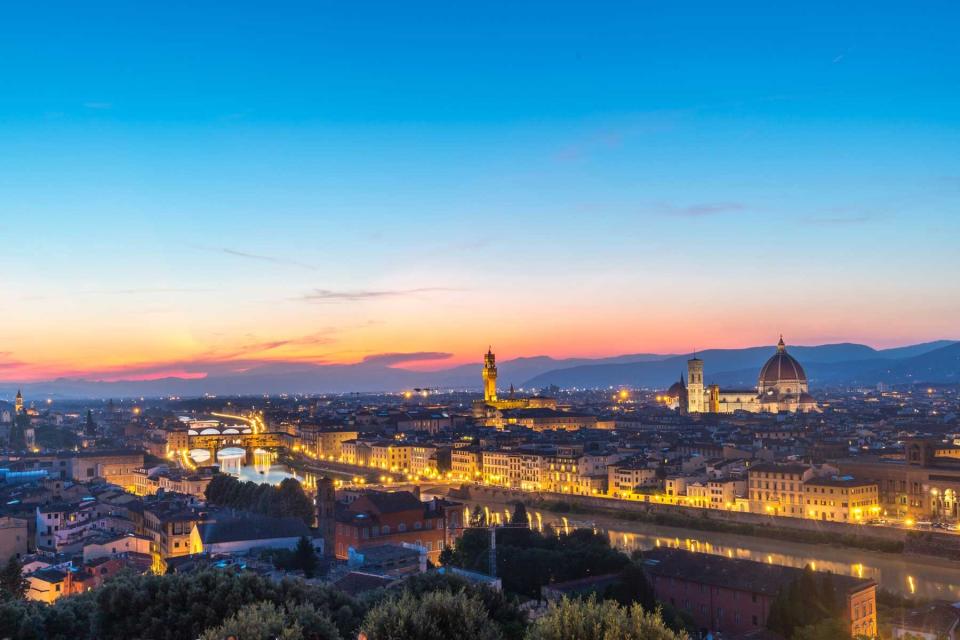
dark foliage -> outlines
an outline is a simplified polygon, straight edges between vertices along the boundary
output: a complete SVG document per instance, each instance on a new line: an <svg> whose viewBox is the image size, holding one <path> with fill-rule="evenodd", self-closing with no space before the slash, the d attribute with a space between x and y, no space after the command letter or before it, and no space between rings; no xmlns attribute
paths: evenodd
<svg viewBox="0 0 960 640"><path fill-rule="evenodd" d="M313 501L304 491L299 481L293 478L286 478L277 486L252 482L243 482L232 476L218 473L208 485L205 494L208 501L213 504L275 517L296 517L301 519L309 526L314 523L315 511Z"/></svg>
<svg viewBox="0 0 960 640"><path fill-rule="evenodd" d="M354 637L366 608L355 599L332 587L311 585L295 580L274 581L249 573L238 574L211 570L194 574L158 576L122 575L96 590L61 599L52 605L26 601L11 601L0 603L0 636L29 640L49 639L54 640L125 640L131 638L146 640L175 640L198 637L205 629L214 628L245 605L260 602L268 602L289 608L302 604L311 605L315 611L333 621L342 637Z"/></svg>

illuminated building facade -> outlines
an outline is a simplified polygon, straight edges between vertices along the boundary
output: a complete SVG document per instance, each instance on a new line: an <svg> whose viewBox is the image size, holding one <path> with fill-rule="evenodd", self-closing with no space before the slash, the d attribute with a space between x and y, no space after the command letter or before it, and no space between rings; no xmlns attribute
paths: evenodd
<svg viewBox="0 0 960 640"><path fill-rule="evenodd" d="M775 352L760 370L757 387L753 389L723 389L716 385L706 385L704 378L704 362L696 356L688 360L687 381L676 383L661 398L666 405L688 414L715 413L732 413L739 411L754 413L775 413L816 412L820 410L815 399L809 394L807 377L800 363L789 354L781 335Z"/></svg>
<svg viewBox="0 0 960 640"><path fill-rule="evenodd" d="M491 417L494 412L498 411L520 409L535 409L539 408L556 409L557 405L556 399L541 396L521 397L515 396L512 384L507 398L499 398L497 390L497 381L498 373L495 355L490 348L484 356L484 365L482 371L484 398L473 402L473 412L476 418Z"/></svg>

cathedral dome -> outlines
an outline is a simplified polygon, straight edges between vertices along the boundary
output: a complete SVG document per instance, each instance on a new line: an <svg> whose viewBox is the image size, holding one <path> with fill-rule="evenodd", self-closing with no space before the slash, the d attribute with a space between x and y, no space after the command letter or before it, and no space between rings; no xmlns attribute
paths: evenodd
<svg viewBox="0 0 960 640"><path fill-rule="evenodd" d="M777 346L777 351L764 365L760 371L758 385L761 393L772 391L779 393L799 393L807 391L807 380L805 372L797 360L786 352L785 345L782 336Z"/></svg>
<svg viewBox="0 0 960 640"><path fill-rule="evenodd" d="M685 393L686 389L685 385L681 382L675 382L671 386L666 393L666 396L673 398L679 398Z"/></svg>

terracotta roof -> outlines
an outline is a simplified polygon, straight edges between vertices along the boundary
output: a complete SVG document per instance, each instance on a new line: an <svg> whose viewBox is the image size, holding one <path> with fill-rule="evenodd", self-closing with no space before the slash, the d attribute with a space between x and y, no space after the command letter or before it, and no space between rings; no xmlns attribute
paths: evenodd
<svg viewBox="0 0 960 640"><path fill-rule="evenodd" d="M781 337L777 351L764 365L761 369L759 379L759 386L769 386L788 381L798 381L806 383L807 379L803 369L796 359L787 353Z"/></svg>
<svg viewBox="0 0 960 640"><path fill-rule="evenodd" d="M645 569L652 575L675 578L715 586L767 595L774 597L782 587L802 575L802 569L739 559L733 559L711 554L690 552L676 549L656 548L643 553ZM855 593L877 584L872 580L832 574L832 578L838 593Z"/></svg>

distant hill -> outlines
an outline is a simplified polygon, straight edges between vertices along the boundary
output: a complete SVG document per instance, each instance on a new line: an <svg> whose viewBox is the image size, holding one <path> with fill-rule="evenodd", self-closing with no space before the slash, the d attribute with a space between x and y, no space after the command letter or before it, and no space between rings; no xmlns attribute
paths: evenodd
<svg viewBox="0 0 960 640"><path fill-rule="evenodd" d="M894 349L879 350L863 345L849 343L817 346L788 346L788 350L804 367L811 385L846 384L875 385L880 382L893 384L913 381L936 382L958 381L960 366L956 355L960 345L951 341L938 341ZM679 378L680 374L686 372L686 361L691 355L683 355L657 361L613 365L591 364L549 371L527 381L524 386L537 388L553 384L566 388L599 388L623 385L664 388ZM700 352L696 355L704 360L705 376L708 382L730 387L755 387L760 367L774 352L774 347L753 347L742 349L723 350L717 349Z"/></svg>
<svg viewBox="0 0 960 640"><path fill-rule="evenodd" d="M296 363L268 363L235 373L212 375L202 379L165 378L156 380L107 382L72 378L22 385L27 397L75 397L117 398L146 396L253 395L265 393L334 393L398 391L415 388L460 389L480 390L481 362L429 372L415 371L377 361L348 365L319 365ZM788 347L789 352L801 362L813 387L825 385L925 382L960 382L960 343L946 340L883 350L852 343ZM512 385L531 391L553 385L565 388L601 388L625 385L664 389L685 373L688 354L630 354L610 357L555 359L545 355L499 361L499 385L503 390ZM696 354L704 360L706 382L731 387L754 387L760 366L774 353L773 345L737 349L710 349ZM19 385L0 383L0 397L12 397Z"/></svg>

